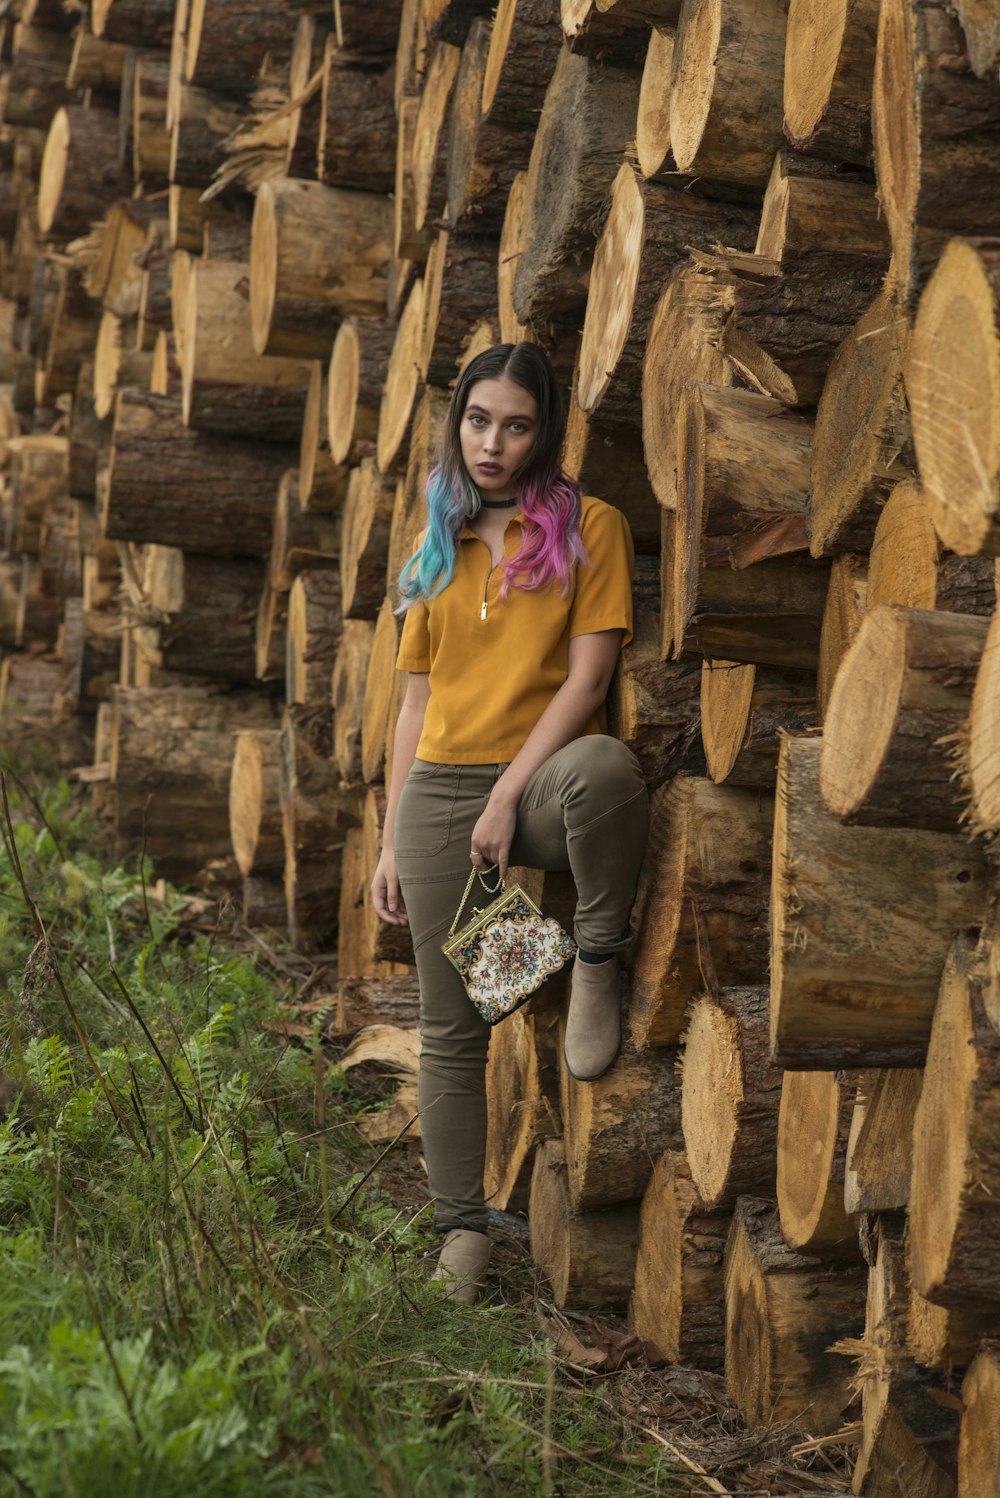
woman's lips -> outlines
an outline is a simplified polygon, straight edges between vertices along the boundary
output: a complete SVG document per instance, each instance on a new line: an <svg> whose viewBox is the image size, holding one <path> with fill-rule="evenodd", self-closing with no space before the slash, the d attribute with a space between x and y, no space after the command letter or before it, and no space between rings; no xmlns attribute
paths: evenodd
<svg viewBox="0 0 1000 1498"><path fill-rule="evenodd" d="M502 472L502 465L487 463L478 463L476 466L480 471L492 474Z"/></svg>

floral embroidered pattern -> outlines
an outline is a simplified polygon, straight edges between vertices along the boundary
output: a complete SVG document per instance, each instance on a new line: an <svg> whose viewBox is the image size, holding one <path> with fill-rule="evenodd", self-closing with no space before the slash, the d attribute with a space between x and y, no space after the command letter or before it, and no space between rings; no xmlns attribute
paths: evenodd
<svg viewBox="0 0 1000 1498"><path fill-rule="evenodd" d="M442 950L460 973L470 998L484 1019L492 1026L515 1010L575 953L575 945L555 919L543 916L520 890L514 889L503 898L502 908L480 919L443 945Z"/></svg>

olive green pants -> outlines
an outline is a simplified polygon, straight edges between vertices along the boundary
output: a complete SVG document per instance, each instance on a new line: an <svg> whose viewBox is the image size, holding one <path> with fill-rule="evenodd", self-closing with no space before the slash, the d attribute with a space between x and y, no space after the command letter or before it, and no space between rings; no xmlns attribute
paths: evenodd
<svg viewBox="0 0 1000 1498"><path fill-rule="evenodd" d="M471 869L471 833L507 763L456 765L416 760L401 791L394 824L394 846L398 875L414 947L419 978L422 1038L419 1095L422 1139L437 1223L444 1232L456 1227L485 1231L488 1218L483 1186L487 1120L485 1074L490 1030L469 999L459 974L441 951ZM510 864L572 873L578 894L573 934L579 946L592 951L619 951L631 943L629 920L648 834L648 798L639 762L625 745L610 736L595 734L576 739L549 757L532 776L519 801Z"/></svg>

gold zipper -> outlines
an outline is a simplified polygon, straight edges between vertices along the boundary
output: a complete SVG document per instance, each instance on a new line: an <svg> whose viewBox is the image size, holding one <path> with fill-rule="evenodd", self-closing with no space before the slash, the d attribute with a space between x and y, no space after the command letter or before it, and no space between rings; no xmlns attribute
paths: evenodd
<svg viewBox="0 0 1000 1498"><path fill-rule="evenodd" d="M490 569L488 573L484 589L483 598L481 607L480 620L485 621L487 617L487 611L488 605L487 598L489 585L493 570L495 570L495 564Z"/></svg>

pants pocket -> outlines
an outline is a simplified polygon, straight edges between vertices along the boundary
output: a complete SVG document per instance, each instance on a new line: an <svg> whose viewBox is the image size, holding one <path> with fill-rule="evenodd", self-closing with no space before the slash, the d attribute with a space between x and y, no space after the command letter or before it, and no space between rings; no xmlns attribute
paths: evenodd
<svg viewBox="0 0 1000 1498"><path fill-rule="evenodd" d="M458 765L432 765L427 762L428 774L410 772L400 794L394 825L394 846L397 857L414 858L432 857L443 851L449 841L454 807L458 790Z"/></svg>

